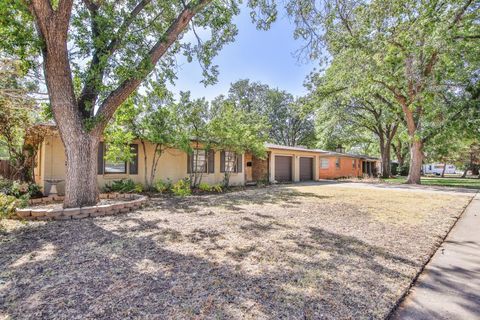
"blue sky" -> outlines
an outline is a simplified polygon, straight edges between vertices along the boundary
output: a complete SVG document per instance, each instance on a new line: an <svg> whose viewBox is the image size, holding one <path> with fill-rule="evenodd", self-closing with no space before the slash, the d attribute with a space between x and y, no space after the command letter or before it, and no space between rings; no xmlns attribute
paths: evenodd
<svg viewBox="0 0 480 320"><path fill-rule="evenodd" d="M256 29L254 24L250 22L249 10L244 7L239 15L234 20L238 28L238 34L234 43L225 46L214 60L214 64L219 66L219 75L217 84L205 87L200 81L202 80L202 73L197 61L189 63L179 61L180 67L176 84L172 90L176 93L190 90L194 98L206 97L208 101L219 95L227 93L231 83L237 80L247 78L253 81L259 81L272 87L277 87L297 96L305 94L307 90L302 86L305 78L315 66L314 62L307 63L299 62L294 55L295 51L301 47L302 42L293 39L294 25L284 13L280 13L277 20L268 31L261 31Z"/></svg>

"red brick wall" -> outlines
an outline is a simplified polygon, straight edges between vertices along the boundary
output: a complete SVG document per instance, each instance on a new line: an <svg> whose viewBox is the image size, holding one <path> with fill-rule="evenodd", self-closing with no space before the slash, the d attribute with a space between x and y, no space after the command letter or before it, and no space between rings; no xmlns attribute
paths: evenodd
<svg viewBox="0 0 480 320"><path fill-rule="evenodd" d="M319 179L334 179L344 177L360 177L362 174L362 164L360 159L344 156L339 157L340 161L340 168L336 168L336 159L339 158L335 156L321 156L319 164ZM328 168L322 168L321 165L322 159L329 159L329 164ZM353 168L352 161L355 160L355 168Z"/></svg>
<svg viewBox="0 0 480 320"><path fill-rule="evenodd" d="M254 156L252 156L252 175L253 181L269 180L268 179L268 158L266 159L261 159Z"/></svg>

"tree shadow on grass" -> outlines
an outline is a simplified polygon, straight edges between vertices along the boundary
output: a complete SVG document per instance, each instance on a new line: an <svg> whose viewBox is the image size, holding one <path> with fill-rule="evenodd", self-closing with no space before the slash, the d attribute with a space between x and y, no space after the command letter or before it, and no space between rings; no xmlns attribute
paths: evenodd
<svg viewBox="0 0 480 320"><path fill-rule="evenodd" d="M278 204L285 208L292 208L299 205L306 199L312 200L329 198L331 196L325 196L310 192L301 192L293 189L285 188L282 186L258 189L251 189L223 194L214 194L184 197L166 196L157 197L150 199L149 210L164 210L171 213L194 213L203 209L223 207L226 211L240 213L246 210L241 206L248 205L265 205Z"/></svg>
<svg viewBox="0 0 480 320"><path fill-rule="evenodd" d="M380 261L387 261L386 265L401 265L406 268L414 266L411 262L353 238L331 233L319 228L313 228L293 240L308 245L267 247L261 243L246 247L220 248L230 260L224 261L202 256L195 242L210 241L214 243L223 234L214 230L196 229L188 235L179 230L162 227L157 223L147 224L149 233L139 233L138 224L117 226L120 222L101 218L62 222L32 223L3 237L0 249L0 314L16 318L63 318L74 319L97 318L101 319L122 318L205 318L238 319L246 317L271 319L286 318L304 319L383 318L395 301L397 287L389 285L397 279L399 272L380 265ZM158 234L181 234L182 241L178 246L167 237L160 242Z"/></svg>

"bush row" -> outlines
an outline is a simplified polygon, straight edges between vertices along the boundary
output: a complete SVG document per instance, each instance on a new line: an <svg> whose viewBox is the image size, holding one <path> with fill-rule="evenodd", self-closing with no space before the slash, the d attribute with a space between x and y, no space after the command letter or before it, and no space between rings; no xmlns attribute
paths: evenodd
<svg viewBox="0 0 480 320"><path fill-rule="evenodd" d="M219 193L223 192L223 187L219 184L211 185L204 182L200 183L197 188L191 188L190 179L186 178L173 183L170 179L164 180L159 180L155 182L153 187L155 191L164 194L171 193L178 196L186 196L190 195L194 192L214 192ZM122 179L113 181L105 186L103 190L105 192L137 193L143 192L145 187L140 183L136 183L130 179Z"/></svg>
<svg viewBox="0 0 480 320"><path fill-rule="evenodd" d="M223 187L219 184L211 185L205 182L201 182L197 187L192 190L190 180L187 178L176 181L178 182L172 184L172 181L168 179L166 181L162 180L157 181L154 186L155 190L160 193L172 193L178 196L187 196L192 194L192 192L214 192L219 193L223 192Z"/></svg>

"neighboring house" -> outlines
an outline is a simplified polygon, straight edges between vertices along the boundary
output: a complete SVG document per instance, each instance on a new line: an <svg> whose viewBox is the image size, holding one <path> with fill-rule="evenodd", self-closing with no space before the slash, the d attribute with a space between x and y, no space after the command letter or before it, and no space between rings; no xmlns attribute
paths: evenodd
<svg viewBox="0 0 480 320"><path fill-rule="evenodd" d="M194 154L190 155L181 150L172 148L164 151L161 156L156 173L155 181L169 179L174 182L189 176L191 170L202 170L202 181L211 184L223 183L225 168L235 168L230 178L230 185L243 185L253 182L261 181L280 182L291 182L348 177L360 177L366 175L374 175L378 172L379 160L375 158L301 147L289 147L270 144L266 144L267 154L266 159L260 159L250 154L228 156L223 150L212 150L208 152L203 149L194 150L198 157ZM45 138L40 146L34 171L36 182L43 187L47 194L51 190L48 180L57 179L64 180L66 176L66 161L63 144L57 132L53 130ZM137 151L136 156L129 162L115 162L107 161L104 157L106 145L102 142L99 147L98 158L98 173L97 180L100 187L119 179L130 179L138 183L144 183L144 173L145 167L143 149L140 143L133 142L132 148ZM151 167L150 163L154 150L154 144L146 144L148 159L147 172L149 176ZM59 193L64 193L64 183L59 183L58 188Z"/></svg>
<svg viewBox="0 0 480 320"><path fill-rule="evenodd" d="M446 165L445 172L445 174L455 174L456 172L456 168L454 165L445 164L437 163L431 163L429 164L425 164L422 169L424 174L430 174L441 175L444 169L444 166Z"/></svg>

